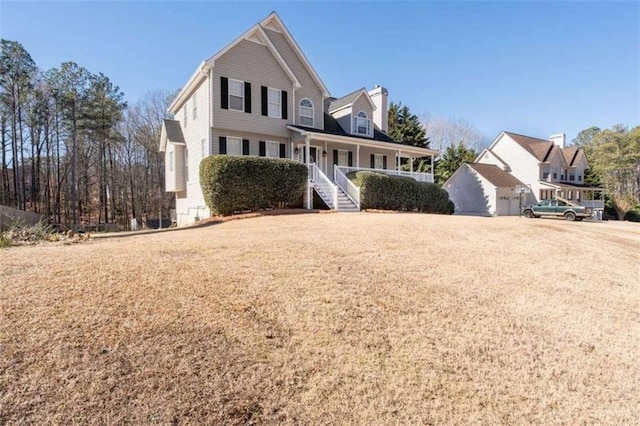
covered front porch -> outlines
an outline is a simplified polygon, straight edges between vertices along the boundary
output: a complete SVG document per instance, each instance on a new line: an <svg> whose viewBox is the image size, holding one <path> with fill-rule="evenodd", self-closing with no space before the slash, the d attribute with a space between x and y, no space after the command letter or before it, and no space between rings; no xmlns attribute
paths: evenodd
<svg viewBox="0 0 640 426"><path fill-rule="evenodd" d="M337 135L290 127L294 132L290 148L291 158L306 164L309 169L309 185L306 197L306 208L311 208L313 189L317 192L332 209L350 211L359 210L360 206L359 190L348 177L349 173L356 171L367 171L409 177L421 182L434 182L434 161L439 152L430 149L366 138ZM419 159L419 171L415 169L414 164Z"/></svg>
<svg viewBox="0 0 640 426"><path fill-rule="evenodd" d="M425 148L353 137L348 137L305 131L296 129L299 133L291 139L291 158L309 165L314 163L331 181L335 181L335 172L338 166L344 174L356 171L370 171L410 177L422 182L434 182L434 161L439 152ZM422 165L420 171L415 170L414 164L420 158Z"/></svg>
<svg viewBox="0 0 640 426"><path fill-rule="evenodd" d="M556 198L563 199L576 204L596 210L604 210L604 189L596 187L591 187L583 185L564 183L557 183L541 182L540 196L540 200L545 199L552 199Z"/></svg>

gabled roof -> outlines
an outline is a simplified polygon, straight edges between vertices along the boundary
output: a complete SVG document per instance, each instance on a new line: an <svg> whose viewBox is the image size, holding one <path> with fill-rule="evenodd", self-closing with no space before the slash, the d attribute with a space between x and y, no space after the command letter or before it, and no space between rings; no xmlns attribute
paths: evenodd
<svg viewBox="0 0 640 426"><path fill-rule="evenodd" d="M162 125L160 143L159 151L164 153L168 141L175 144L186 144L182 130L179 121L175 120L164 119Z"/></svg>
<svg viewBox="0 0 640 426"><path fill-rule="evenodd" d="M206 61L207 65L212 67L215 66L215 61L225 54L243 40L248 39L257 41L263 44L268 48L275 58L276 60L297 88L301 87L301 85L297 78L284 59L275 47L261 25L261 23L258 23L230 43Z"/></svg>
<svg viewBox="0 0 640 426"><path fill-rule="evenodd" d="M509 173L503 170L496 165L479 163L465 163L470 167L496 187L505 187L512 188L518 185L523 185L523 183Z"/></svg>
<svg viewBox="0 0 640 426"><path fill-rule="evenodd" d="M269 14L264 20L259 23L262 27L269 29L274 28L279 29L291 46L303 64L317 84L322 89L324 97L329 97L330 93L328 89L306 57L293 37L276 12L274 11Z"/></svg>
<svg viewBox="0 0 640 426"><path fill-rule="evenodd" d="M169 111L175 112L175 108L183 102L191 93L200 80L205 77L211 68L215 66L215 61L243 40L250 40L265 45L269 50L290 79L296 88L302 87L297 77L288 65L276 48L264 28L279 30L283 35L303 64L307 69L314 80L322 90L325 97L330 96L328 89L324 84L276 13L273 12L260 22L256 24L249 29L208 59L202 62L169 107Z"/></svg>
<svg viewBox="0 0 640 426"><path fill-rule="evenodd" d="M581 157L584 156L584 152L580 148L573 146L565 148L561 150L564 158L567 165L572 166L578 163Z"/></svg>
<svg viewBox="0 0 640 426"><path fill-rule="evenodd" d="M374 128L374 133L373 138L359 135L353 135L346 132L334 117L327 113L324 113L324 129L320 129L298 125L292 125L286 126L292 130L296 130L302 132L309 132L323 134L332 135L357 139L361 139L365 142L376 142L389 143L406 147L408 150L413 148L417 150L418 148L393 140L389 135ZM439 152L428 148L419 148L420 151L428 155L439 155Z"/></svg>
<svg viewBox="0 0 640 426"><path fill-rule="evenodd" d="M331 114L324 113L324 129L318 129L316 128L298 125L291 125L288 127L294 127L302 130L334 135L351 137L369 140L375 140L385 142L401 144L401 143L394 140L387 134L374 128L374 133L373 138L366 136L358 135L354 135L346 132L335 118Z"/></svg>
<svg viewBox="0 0 640 426"><path fill-rule="evenodd" d="M494 152L491 150L487 148L485 148L476 158L476 162L486 153L487 153L492 156L500 162L503 166L504 167L510 167L505 161Z"/></svg>
<svg viewBox="0 0 640 426"><path fill-rule="evenodd" d="M505 131L504 133L507 135L541 162L545 162L550 156L552 148L557 145L550 141L527 136Z"/></svg>
<svg viewBox="0 0 640 426"><path fill-rule="evenodd" d="M330 104L328 110L329 112L333 112L346 107L353 104L359 97L364 95L374 110L376 109L376 107L365 88L363 87L340 98L333 100Z"/></svg>

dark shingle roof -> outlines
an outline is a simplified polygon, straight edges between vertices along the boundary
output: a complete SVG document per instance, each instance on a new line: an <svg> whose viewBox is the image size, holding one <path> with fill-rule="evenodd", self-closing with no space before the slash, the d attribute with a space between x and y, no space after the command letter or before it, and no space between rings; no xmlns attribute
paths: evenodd
<svg viewBox="0 0 640 426"><path fill-rule="evenodd" d="M365 91L367 90L363 87L359 89L340 98L336 99L331 102L329 106L328 111L334 111L338 109L353 103L364 89Z"/></svg>
<svg viewBox="0 0 640 426"><path fill-rule="evenodd" d="M179 121L166 119L165 118L164 123L167 135L167 139L171 142L176 143L185 143L185 141Z"/></svg>
<svg viewBox="0 0 640 426"><path fill-rule="evenodd" d="M296 125L290 126L303 130L327 134L363 139L368 140L372 140L391 143L402 144L392 139L389 135L374 128L374 133L373 138L365 136L349 134L345 131L334 117L324 112L324 130L306 126Z"/></svg>
<svg viewBox="0 0 640 426"><path fill-rule="evenodd" d="M522 185L522 182L509 173L496 166L491 164L473 163L466 163L472 168L496 187L507 187L512 188L518 185Z"/></svg>
<svg viewBox="0 0 640 426"><path fill-rule="evenodd" d="M544 162L550 155L553 146L557 146L553 142L509 132L504 132L532 155L541 162Z"/></svg>

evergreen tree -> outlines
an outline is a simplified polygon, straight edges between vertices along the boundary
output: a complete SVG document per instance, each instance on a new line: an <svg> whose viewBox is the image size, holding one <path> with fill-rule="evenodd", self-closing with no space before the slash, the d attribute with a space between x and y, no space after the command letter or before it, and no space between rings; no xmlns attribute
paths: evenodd
<svg viewBox="0 0 640 426"><path fill-rule="evenodd" d="M441 185L465 162L472 162L477 157L478 153L461 142L456 145L449 145L445 150L440 159L436 161L435 174L436 183Z"/></svg>
<svg viewBox="0 0 640 426"><path fill-rule="evenodd" d="M388 133L391 138L398 142L408 145L425 148L429 148L429 140L425 135L425 130L416 114L411 113L408 107L401 104L396 104L392 102L389 107L388 112Z"/></svg>

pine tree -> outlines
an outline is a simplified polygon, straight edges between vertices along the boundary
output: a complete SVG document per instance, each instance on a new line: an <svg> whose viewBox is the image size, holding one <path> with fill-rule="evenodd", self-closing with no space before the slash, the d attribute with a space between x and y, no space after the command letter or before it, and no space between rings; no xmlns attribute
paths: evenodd
<svg viewBox="0 0 640 426"><path fill-rule="evenodd" d="M411 113L408 107L401 104L396 104L392 102L389 107L388 112L388 133L391 138L398 142L408 145L425 148L429 148L429 140L425 135L425 130L417 116Z"/></svg>

